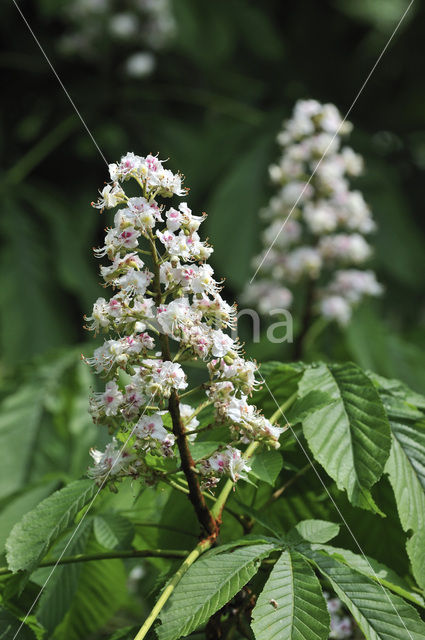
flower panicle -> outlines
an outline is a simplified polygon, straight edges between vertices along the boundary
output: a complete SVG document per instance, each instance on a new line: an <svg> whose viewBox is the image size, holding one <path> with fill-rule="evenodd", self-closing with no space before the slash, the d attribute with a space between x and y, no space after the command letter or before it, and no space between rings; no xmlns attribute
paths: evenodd
<svg viewBox="0 0 425 640"><path fill-rule="evenodd" d="M351 189L349 180L363 171L363 158L342 142L352 129L352 125L343 118L333 104L321 104L315 100L301 100L296 103L292 117L285 122L277 140L282 150L280 160L269 168L270 178L277 190L260 216L268 222L262 237L264 249L254 261L254 268L259 269L259 279L247 286L243 296L246 303L257 305L260 312L266 314L277 308L288 308L292 305L294 287L301 281L309 280L317 283L314 304L314 312L343 325L349 323L354 307L366 296L379 296L383 290L372 271L364 271L362 267L372 254L372 248L366 239L376 228L371 212L360 191Z"/></svg>
<svg viewBox="0 0 425 640"><path fill-rule="evenodd" d="M177 455L176 416L170 414L168 401L190 387L185 365L192 360L200 360L207 380L201 385L199 407L179 402L177 421L182 434L190 443L197 439L198 415L207 407L214 412L213 420L208 416L209 424L228 425L229 443L224 453L220 450L197 464L197 473L204 477L205 486L213 487L224 474L236 481L249 470L242 453L246 444L257 440L275 448L283 429L271 423L247 400L258 384L256 377L257 364L243 358L241 344L226 331L235 324L236 306L227 302L221 295L222 283L214 278L214 271L207 261L213 250L198 234L206 215L194 215L186 202L167 208L160 199L185 196L187 191L182 185L183 177L164 168L163 162L153 155L143 157L128 153L109 167L111 183L105 186L95 209L115 209L114 225L106 229L104 246L94 250L97 257L109 259L109 263L99 267L106 288L111 287L113 296L97 298L90 315L85 316L86 328L94 333L105 332L105 341L84 361L106 380L105 389L91 394L89 410L95 423L107 426L116 437L104 452L92 451L94 463L88 474L100 483L108 476L116 480L126 476L139 477L151 485L156 475L147 461L156 456L167 458ZM123 189L130 180L136 181L142 195L128 197ZM126 442L122 452L118 451L118 442ZM225 464L219 466L217 460L225 460Z"/></svg>

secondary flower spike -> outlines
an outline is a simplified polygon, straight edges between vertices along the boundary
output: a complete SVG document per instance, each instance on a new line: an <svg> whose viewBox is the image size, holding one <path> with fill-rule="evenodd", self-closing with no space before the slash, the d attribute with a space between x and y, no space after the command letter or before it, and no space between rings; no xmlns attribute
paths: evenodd
<svg viewBox="0 0 425 640"><path fill-rule="evenodd" d="M115 480L125 476L140 477L150 484L160 477L160 459L178 456L177 440L182 437L191 445L197 438L204 411L209 411L207 423L210 428L226 426L227 438L210 455L193 463L204 487L213 488L224 474L236 481L250 469L241 453L246 444L257 440L276 448L283 429L269 422L248 399L256 385L256 363L243 358L240 345L226 331L235 321L235 306L227 303L220 295L221 285L213 278L213 269L207 262L213 250L197 233L206 215L194 216L186 201L167 208L161 200L186 195L181 174L171 173L156 156L142 157L128 152L119 163L109 165L111 182L101 190L99 201L92 206L101 209L116 208L113 227L106 229L104 246L94 250L96 256L110 260L99 268L106 289L111 289L111 297L98 297L86 322L86 329L107 334L105 341L86 361L105 381L104 390L91 394L90 411L95 423L107 426L114 438L104 452L92 451L94 466L89 469L89 475L100 482L109 476ZM192 392L186 365L194 360L203 362L204 380L197 393L198 404L179 403L179 394ZM140 194L128 196L124 189L130 181L136 184ZM180 469L178 461L173 463L174 468Z"/></svg>
<svg viewBox="0 0 425 640"><path fill-rule="evenodd" d="M286 122L277 139L282 149L280 160L269 168L270 178L279 189L261 214L268 225L263 234L263 250L254 262L255 269L261 264L256 281L247 287L244 294L244 302L257 305L260 312L265 314L273 309L287 308L291 305L296 285L303 280L313 282L315 290L312 310L316 313L345 326L350 320L353 308L366 296L381 295L382 288L372 271L360 268L372 255L372 249L365 237L376 229L371 212L360 191L350 189L349 178L360 175L363 167L363 159L349 147L342 145L343 137L350 132L352 125L343 119L333 104L321 104L313 99L296 102L292 118Z"/></svg>

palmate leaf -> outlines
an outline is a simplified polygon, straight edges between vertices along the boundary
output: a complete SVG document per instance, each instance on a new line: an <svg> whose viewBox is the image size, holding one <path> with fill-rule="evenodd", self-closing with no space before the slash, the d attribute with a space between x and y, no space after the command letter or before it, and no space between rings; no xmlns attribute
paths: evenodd
<svg viewBox="0 0 425 640"><path fill-rule="evenodd" d="M385 470L389 477L394 493L401 523L405 531L410 530L419 531L425 527L425 423L403 423L399 421L391 421L392 441L391 453L386 465Z"/></svg>
<svg viewBox="0 0 425 640"><path fill-rule="evenodd" d="M328 640L330 619L319 581L305 559L294 550L289 550L284 552L276 563L268 579L253 611L253 617L252 628L257 640Z"/></svg>
<svg viewBox="0 0 425 640"><path fill-rule="evenodd" d="M321 550L306 546L302 550L302 554L311 561L319 571L331 584L332 588L350 611L363 632L367 640L422 640L425 636L425 624L420 618L415 608L377 583Z"/></svg>
<svg viewBox="0 0 425 640"><path fill-rule="evenodd" d="M160 640L175 640L189 634L206 621L217 611L233 598L240 589L254 576L257 571L261 560L269 555L276 547L272 544L259 544L240 548L230 553L224 553L202 558L192 566L182 579L160 616L162 624L157 629L157 633Z"/></svg>
<svg viewBox="0 0 425 640"><path fill-rule="evenodd" d="M340 489L345 489L350 500L354 505L373 510L378 510L370 494L370 489L381 477L389 454L391 442L388 419L378 393L371 381L355 364L348 364L328 366L323 364L311 367L306 370L299 384L299 393L301 397L320 391L329 395L333 399L330 404L314 409L304 417L302 423L304 434L315 457L335 481Z"/></svg>
<svg viewBox="0 0 425 640"><path fill-rule="evenodd" d="M9 568L14 572L34 569L47 552L50 546L68 526L72 525L78 512L91 500L98 490L97 486L93 481L84 479L76 481L57 491L43 501L34 509L25 515L13 528L6 542L7 558Z"/></svg>

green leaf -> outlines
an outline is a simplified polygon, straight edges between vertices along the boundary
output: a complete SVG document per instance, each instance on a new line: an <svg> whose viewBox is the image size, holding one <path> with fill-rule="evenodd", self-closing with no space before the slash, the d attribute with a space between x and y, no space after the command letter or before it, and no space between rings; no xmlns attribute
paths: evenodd
<svg viewBox="0 0 425 640"><path fill-rule="evenodd" d="M360 573L380 583L392 591L418 605L425 608L424 599L417 593L411 591L408 584L390 568L370 557L356 554L349 550L325 545L314 545L314 549L322 550Z"/></svg>
<svg viewBox="0 0 425 640"><path fill-rule="evenodd" d="M72 604L62 623L57 628L53 638L59 640L80 640L88 637L106 623L121 606L126 597L126 574L122 560L118 559L110 559L85 562L78 578L78 588L73 599ZM99 552L103 549L93 541L87 548L87 553L94 553Z"/></svg>
<svg viewBox="0 0 425 640"><path fill-rule="evenodd" d="M236 548L262 544L270 544L278 548L283 548L281 537L274 537L263 535L256 533L251 533L245 535L241 538L214 547L205 553L203 557L205 560L211 556L223 553L230 550L235 550Z"/></svg>
<svg viewBox="0 0 425 640"><path fill-rule="evenodd" d="M2 482L0 486L0 498L8 495L21 488L28 478L30 462L40 426L43 404L43 397L38 384L29 383L3 401L0 408L0 467L2 471Z"/></svg>
<svg viewBox="0 0 425 640"><path fill-rule="evenodd" d="M413 574L418 584L425 594L425 530L421 528L421 530L413 534L411 538L407 542L406 546L408 555L412 565Z"/></svg>
<svg viewBox="0 0 425 640"><path fill-rule="evenodd" d="M253 403L259 407L268 418L277 410L276 402L281 405L297 390L297 386L304 370L304 365L296 363L290 365L275 361L271 361L261 365L260 370L261 375L267 383L267 385L262 385L253 395Z"/></svg>
<svg viewBox="0 0 425 640"><path fill-rule="evenodd" d="M405 401L410 405L421 409L425 409L425 397L409 388L406 384L396 379L391 379L380 376L373 372L367 372L367 374L371 379L382 395L386 395L392 397L396 397Z"/></svg>
<svg viewBox="0 0 425 640"><path fill-rule="evenodd" d="M210 456L217 450L219 446L225 444L224 442L216 441L205 441L199 442L188 443L192 456L195 461Z"/></svg>
<svg viewBox="0 0 425 640"><path fill-rule="evenodd" d="M51 483L43 484L38 486L28 487L28 490L8 501L7 505L1 510L0 527L0 553L2 552L6 541L14 524L25 515L29 511L35 507L56 488L57 483L49 482Z"/></svg>
<svg viewBox="0 0 425 640"><path fill-rule="evenodd" d="M425 624L420 618L415 608L407 603L401 598L393 594L377 583L320 550L309 549L305 548L302 552L304 556L311 560L323 576L330 581L332 588L350 611L368 640L422 640L425 636Z"/></svg>
<svg viewBox="0 0 425 640"><path fill-rule="evenodd" d="M303 422L304 419L312 413L330 405L333 401L332 397L329 394L322 391L313 390L297 400L294 405L290 408L286 416L289 422L296 425L299 422Z"/></svg>
<svg viewBox="0 0 425 640"><path fill-rule="evenodd" d="M103 513L94 517L94 533L97 540L102 546L108 549L121 548L125 548L129 546L134 536L134 526L128 519L118 514L110 513Z"/></svg>
<svg viewBox="0 0 425 640"><path fill-rule="evenodd" d="M0 606L0 640L12 640L17 635L19 635L19 640L36 640L36 635L29 627L11 613Z"/></svg>
<svg viewBox="0 0 425 640"><path fill-rule="evenodd" d="M276 563L258 599L252 614L253 618L252 627L257 640L321 640L327 640L329 636L330 620L325 600L322 594L320 583L309 565L302 556L293 550L289 550L284 552Z"/></svg>
<svg viewBox="0 0 425 640"><path fill-rule="evenodd" d="M271 450L269 451L263 451L253 456L253 457L250 461L251 471L250 473L257 478L273 486L283 466L283 460L281 454L277 451Z"/></svg>
<svg viewBox="0 0 425 640"><path fill-rule="evenodd" d="M309 445L315 457L335 481L340 489L345 489L350 500L354 505L377 511L370 493L371 487L380 479L389 454L391 441L388 421L379 394L368 377L354 363L330 366L325 365L313 366L306 370L299 384L299 392L302 397L313 391L323 391L331 396L332 403L309 414L303 420L303 429Z"/></svg>
<svg viewBox="0 0 425 640"><path fill-rule="evenodd" d="M3 360L9 364L15 364L20 360L27 359L38 353L71 342L75 334L64 293L55 281L56 265L46 237L48 236L31 210L8 198L3 204L6 215L2 216L0 231L4 240L4 246L0 259L0 273L8 273L0 288L0 346ZM31 311L31 322L29 331L28 317L16 303L17 291L21 300L25 302L25 308ZM42 195L39 191L35 200ZM19 227L19 235L14 231ZM15 189L15 194L20 195L19 191Z"/></svg>
<svg viewBox="0 0 425 640"><path fill-rule="evenodd" d="M259 544L237 549L233 552L214 555L206 558L202 558L192 566L184 576L160 615L162 624L157 629L157 633L160 640L175 640L189 634L206 621L218 610L233 598L236 594L256 573L262 559L268 556L275 547L269 544Z"/></svg>
<svg viewBox="0 0 425 640"><path fill-rule="evenodd" d="M325 543L337 536L340 529L339 525L331 522L311 519L312 520L305 520L298 523L293 530L288 533L288 540L293 533L300 535L302 539L309 542L318 543Z"/></svg>
<svg viewBox="0 0 425 640"><path fill-rule="evenodd" d="M253 147L243 154L237 163L232 163L207 206L209 214L207 221L207 231L215 248L214 257L215 264L220 265L221 275L226 277L230 284L240 288L246 283L247 275L251 270L251 259L257 244L259 222L256 214L263 202L263 190L258 175L265 175L265 169L270 153L272 137L268 134L257 138ZM238 227L238 251L234 251L234 239L233 234L229 233L229 219ZM239 206L234 207L237 201Z"/></svg>
<svg viewBox="0 0 425 640"><path fill-rule="evenodd" d="M419 531L425 527L425 427L424 423L406 424L396 421L391 421L392 439L392 446L390 456L386 465L385 470L389 477L395 496L400 520L404 530L410 530Z"/></svg>
<svg viewBox="0 0 425 640"><path fill-rule="evenodd" d="M52 574L52 567L35 570L31 579L41 585L46 584L39 601L37 611L37 618L44 627L50 632L63 620L71 604L78 586L78 580L83 567L83 563L75 563L67 565L58 565ZM77 531L72 531L53 546L52 554L54 558L59 558L62 552L66 547L65 556L83 553L86 548L92 522L86 518Z"/></svg>
<svg viewBox="0 0 425 640"><path fill-rule="evenodd" d="M30 571L36 567L40 560L44 557L53 541L72 524L77 513L91 500L98 490L97 484L90 480L78 480L51 495L40 503L36 508L25 515L13 528L6 543L8 567L14 572L21 570L26 570Z"/></svg>

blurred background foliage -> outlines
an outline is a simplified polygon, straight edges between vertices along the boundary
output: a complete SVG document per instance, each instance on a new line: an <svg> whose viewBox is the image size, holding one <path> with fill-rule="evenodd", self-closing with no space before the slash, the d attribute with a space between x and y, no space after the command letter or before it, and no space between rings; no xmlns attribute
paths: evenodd
<svg viewBox="0 0 425 640"><path fill-rule="evenodd" d="M146 77L132 77L124 72L129 43L104 38L95 57L64 55L59 43L69 28L67 15L75 0L40 0L19 4L107 160L114 161L129 149L142 155L150 151L170 159L169 166L186 174L192 209L208 212L207 231L215 250L212 261L219 277L226 278L226 296L234 300L252 274L251 259L258 252L261 223L257 214L270 195L267 169L278 153L274 137L298 98L310 98L333 102L345 114L409 3L405 0L308 0L290 4L275 0L259 3L243 0L210 3L203 0L175 0L171 6L174 25L172 37L155 53L155 70ZM61 482L85 470L88 446L98 437L86 414L90 374L79 360L79 352L93 349L82 327L82 317L102 291L91 247L100 244L108 213L101 216L89 206L107 176L105 164L42 55L13 3L5 4L0 28L3 42L0 64L3 74L3 102L0 143L3 159L0 187L2 196L0 294L1 393L3 397L0 436L10 450L11 437L20 453L19 465L5 452L5 466L10 469L2 494L8 496L30 481L36 503L39 479ZM419 391L425 391L423 351L425 345L424 254L425 87L420 74L424 57L425 7L415 2L350 115L355 128L349 143L366 158L366 171L359 183L380 227L374 239L376 253L373 265L387 290L383 300L363 306L345 332L330 326L303 357L354 361L383 375L400 378ZM249 324L242 324L241 331L249 352L260 359L290 359L291 345L249 344Z"/></svg>

